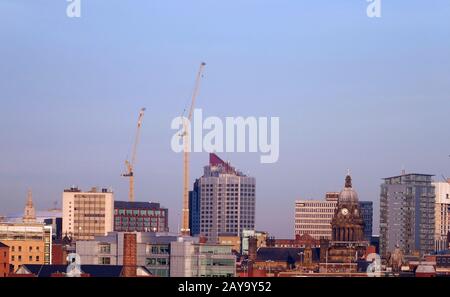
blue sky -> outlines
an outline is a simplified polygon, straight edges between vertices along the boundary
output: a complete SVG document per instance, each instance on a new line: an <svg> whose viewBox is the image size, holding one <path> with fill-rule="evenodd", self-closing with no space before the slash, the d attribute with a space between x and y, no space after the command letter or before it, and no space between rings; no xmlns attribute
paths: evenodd
<svg viewBox="0 0 450 297"><path fill-rule="evenodd" d="M82 0L82 18L68 19L65 13L67 2L60 0L0 0L0 214L22 211L28 188L32 188L38 209L51 208L54 200L60 201L62 189L72 185L88 188L95 185L114 188L117 199L127 199L127 180L120 176L132 142L139 107L147 107L136 169L136 197L142 201L157 201L169 208L170 225L173 231L178 226L182 195L182 156L170 150L170 121L181 113L192 90L195 73L201 60L208 63L197 107L202 108L205 116L280 116L280 160L274 164L259 164L259 154L221 154L237 167L257 178L257 228L281 237L293 237L294 201L300 198L323 199L325 191L336 191L342 189L347 168L351 169L355 188L362 200L373 200L377 209L380 178L398 174L403 167L410 172L450 175L450 138L448 132L450 101L450 2L446 0L422 1L383 1L382 19L369 19L365 13L367 1L301 0L156 1ZM200 176L208 158L206 153L192 154L191 178Z"/></svg>

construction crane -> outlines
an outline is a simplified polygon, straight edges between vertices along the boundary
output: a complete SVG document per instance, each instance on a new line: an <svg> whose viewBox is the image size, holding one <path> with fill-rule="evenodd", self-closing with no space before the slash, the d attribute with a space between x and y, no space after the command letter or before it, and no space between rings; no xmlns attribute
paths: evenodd
<svg viewBox="0 0 450 297"><path fill-rule="evenodd" d="M143 116L146 109L142 108L139 113L136 133L134 143L132 148L131 161L127 160L126 159L125 164L126 172L121 176L128 177L129 179L129 200L130 202L134 202L134 169L136 158L137 147L139 143L140 137L140 132L142 125Z"/></svg>
<svg viewBox="0 0 450 297"><path fill-rule="evenodd" d="M189 215L189 167L190 137L189 132L191 132L187 128L188 121L190 122L192 117L195 104L196 98L198 94L203 71L206 63L202 62L200 66L196 77L195 84L191 99L191 103L187 117L183 117L183 132L180 134L183 138L184 151L183 158L183 200L182 219L181 236L190 236Z"/></svg>

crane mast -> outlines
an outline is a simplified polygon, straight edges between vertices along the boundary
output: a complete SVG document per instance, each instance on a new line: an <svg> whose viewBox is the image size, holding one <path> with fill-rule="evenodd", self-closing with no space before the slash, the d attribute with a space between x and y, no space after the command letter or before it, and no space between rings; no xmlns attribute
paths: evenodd
<svg viewBox="0 0 450 297"><path fill-rule="evenodd" d="M181 235L186 236L190 236L189 215L189 170L190 162L189 164L190 141L189 129L187 127L187 122L190 122L192 117L195 104L196 98L198 94L203 71L206 63L202 62L197 73L195 84L191 99L191 103L189 111L187 118L183 118L183 133L182 133L184 149L183 158L183 199L182 220Z"/></svg>
<svg viewBox="0 0 450 297"><path fill-rule="evenodd" d="M140 133L142 125L143 116L146 109L142 108L139 113L136 133L134 143L132 148L131 161L127 160L125 162L126 172L121 176L128 177L129 179L129 200L130 202L134 202L134 168L136 159L137 147L139 143L140 137Z"/></svg>

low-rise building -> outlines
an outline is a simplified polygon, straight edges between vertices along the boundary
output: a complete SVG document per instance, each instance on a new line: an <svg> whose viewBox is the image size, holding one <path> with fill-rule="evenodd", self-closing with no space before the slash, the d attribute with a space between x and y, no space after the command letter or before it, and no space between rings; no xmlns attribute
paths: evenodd
<svg viewBox="0 0 450 297"><path fill-rule="evenodd" d="M9 246L6 245L0 242L0 277L7 277L10 272L9 250Z"/></svg>
<svg viewBox="0 0 450 297"><path fill-rule="evenodd" d="M287 248L293 248L314 247L320 247L320 241L315 239L311 235L307 234L301 235L296 234L295 239L277 239L273 237L271 237L267 238L266 242L266 246L268 247Z"/></svg>
<svg viewBox="0 0 450 297"><path fill-rule="evenodd" d="M317 240L324 239L331 240L332 235L331 222L337 207L339 192L327 192L325 196L325 201L317 200L297 200L295 203L295 235L303 235L308 234ZM372 235L373 213L373 201L359 201L359 206L364 223L364 238L369 241Z"/></svg>
<svg viewBox="0 0 450 297"><path fill-rule="evenodd" d="M199 242L198 238L188 237L179 237L177 241L171 243L170 256L170 277L234 277L236 274L236 257L232 254L232 245L226 245L203 243Z"/></svg>
<svg viewBox="0 0 450 297"><path fill-rule="evenodd" d="M168 221L168 208L162 208L159 203L145 202L114 201L114 231L123 232L131 232L135 231L140 232L169 232Z"/></svg>
<svg viewBox="0 0 450 297"><path fill-rule="evenodd" d="M0 223L0 242L8 246L9 246L10 264L12 263L15 271L20 265L27 264L51 264L52 246L52 228L39 223Z"/></svg>
<svg viewBox="0 0 450 297"><path fill-rule="evenodd" d="M241 237L239 236L229 235L221 234L218 239L220 245L229 245L232 247L232 251L235 252L240 252L241 246Z"/></svg>
<svg viewBox="0 0 450 297"><path fill-rule="evenodd" d="M104 236L109 232L113 231L114 199L113 192L105 188L99 190L95 187L90 190L85 192L75 187L63 190L63 236L68 235L74 240L90 240L97 236Z"/></svg>
<svg viewBox="0 0 450 297"><path fill-rule="evenodd" d="M320 248L313 248L309 247L303 248L281 247L264 247L257 250L255 262L253 266L253 270L264 270L270 276L284 271L295 270L308 270L312 271L316 270L320 261Z"/></svg>
<svg viewBox="0 0 450 297"><path fill-rule="evenodd" d="M295 203L295 235L302 235L307 234L318 240L321 239L331 239L331 221L337 206L337 201L339 193L334 192L326 193L325 201L315 200L297 200Z"/></svg>
<svg viewBox="0 0 450 297"><path fill-rule="evenodd" d="M136 234L136 262L138 266L144 266L155 276L169 276L170 262L170 243L177 240L177 236L166 233L144 232L133 232L132 234ZM111 232L106 236L96 236L94 240L86 241L76 241L76 252L80 257L81 263L93 265L123 265L124 261L124 240L125 234L130 234L124 232Z"/></svg>
<svg viewBox="0 0 450 297"><path fill-rule="evenodd" d="M256 248L263 247L265 247L268 236L267 232L244 229L242 233L241 244L241 253L244 255L248 255L249 251L249 238L253 238L252 237L256 238Z"/></svg>
<svg viewBox="0 0 450 297"><path fill-rule="evenodd" d="M71 238L65 235L62 239L58 239L53 241L52 248L52 264L57 265L64 265L68 263L68 255L76 252L76 249L75 242L72 242Z"/></svg>

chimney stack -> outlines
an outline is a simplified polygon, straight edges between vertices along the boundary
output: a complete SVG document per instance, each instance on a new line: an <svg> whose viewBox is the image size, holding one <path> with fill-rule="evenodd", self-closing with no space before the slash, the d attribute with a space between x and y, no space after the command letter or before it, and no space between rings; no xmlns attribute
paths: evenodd
<svg viewBox="0 0 450 297"><path fill-rule="evenodd" d="M137 273L137 243L136 234L134 233L125 233L124 235L123 260L123 276L126 277L136 277Z"/></svg>

